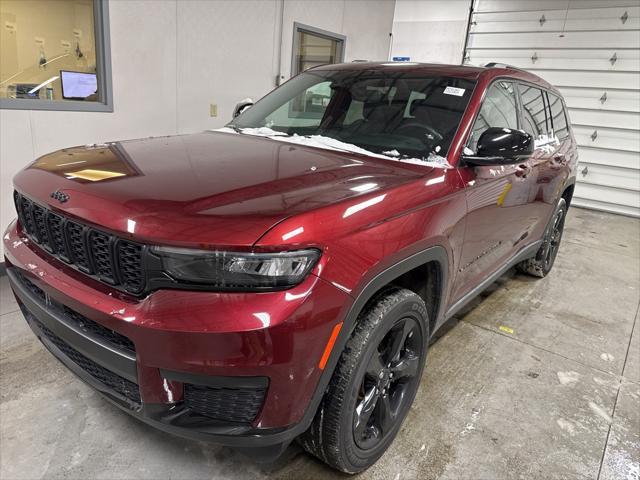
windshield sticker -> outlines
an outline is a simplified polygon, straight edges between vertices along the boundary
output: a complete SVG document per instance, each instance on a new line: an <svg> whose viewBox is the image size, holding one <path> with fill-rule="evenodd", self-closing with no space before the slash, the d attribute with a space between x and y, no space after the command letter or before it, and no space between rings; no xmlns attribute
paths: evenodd
<svg viewBox="0 0 640 480"><path fill-rule="evenodd" d="M443 93L447 95L451 95L458 96L460 97L464 95L465 91L465 89L449 86L447 86L444 91Z"/></svg>

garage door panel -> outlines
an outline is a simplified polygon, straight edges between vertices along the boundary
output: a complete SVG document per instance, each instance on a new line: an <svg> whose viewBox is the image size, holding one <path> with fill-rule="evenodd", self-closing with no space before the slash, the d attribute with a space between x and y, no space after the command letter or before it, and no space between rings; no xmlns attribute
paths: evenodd
<svg viewBox="0 0 640 480"><path fill-rule="evenodd" d="M606 49L566 49L560 48L538 49L534 48L514 49L506 48L504 45L500 48L492 48L488 49L476 48L468 46L469 54L478 58L490 58L494 62L496 57L503 61L506 59L527 59L530 63L527 68L535 67L535 64L531 64L531 58L536 52L540 59L545 58L574 59L592 59L605 61L610 65L609 60L615 52L618 62L622 59L635 60L640 60L640 49L618 49L614 48ZM507 63L512 63L514 60Z"/></svg>
<svg viewBox="0 0 640 480"><path fill-rule="evenodd" d="M640 109L640 90L619 90L593 89L586 89L568 88L564 87L559 89L563 96L568 107L573 108L617 111L630 112L638 112Z"/></svg>
<svg viewBox="0 0 640 480"><path fill-rule="evenodd" d="M486 54L487 50L482 50L487 56L479 56L475 51L471 51L469 55L469 63L475 65L482 66L488 63L495 61L495 58L499 58L506 63L522 69L546 69L612 71L631 71L636 72L640 71L640 58L622 58L622 54L616 54L617 58L615 64L611 64L610 59L615 52L610 53L601 51L594 51L594 53L600 53L600 58L596 60L592 58L571 58L571 51L567 50L566 57L548 57L548 51L543 50L533 51L527 56L521 56L507 57L503 55Z"/></svg>
<svg viewBox="0 0 640 480"><path fill-rule="evenodd" d="M619 168L606 165L596 164L589 164L581 159L579 169L580 182L630 190L636 192L640 191L640 169L635 169Z"/></svg>
<svg viewBox="0 0 640 480"><path fill-rule="evenodd" d="M607 203L621 205L629 207L633 207L636 211L636 215L640 215L640 201L637 192L600 185L585 183L578 178L578 180L574 195L578 198L591 199L599 200Z"/></svg>
<svg viewBox="0 0 640 480"><path fill-rule="evenodd" d="M562 70L544 70L530 67L527 70L538 75L558 87L577 87L616 88L621 89L636 90L640 89L640 85L637 72L613 72Z"/></svg>
<svg viewBox="0 0 640 480"><path fill-rule="evenodd" d="M637 152L585 147L579 147L578 151L580 164L585 163L603 165L609 165L613 167L629 169L630 170L640 170L640 158Z"/></svg>
<svg viewBox="0 0 640 480"><path fill-rule="evenodd" d="M633 112L620 112L573 109L569 108L569 115L572 123L585 126L618 128L628 130L635 130L637 136L640 132L640 114Z"/></svg>
<svg viewBox="0 0 640 480"><path fill-rule="evenodd" d="M558 33L546 32L534 33L528 32L516 33L510 32L504 33L472 34L468 45L475 48L504 48L506 44L513 48L615 48L624 45L632 46L638 44L640 37L640 32L634 30L629 31L583 32L566 32L564 37L560 38Z"/></svg>
<svg viewBox="0 0 640 480"><path fill-rule="evenodd" d="M540 17L544 14L546 21L542 23L542 27L551 21L578 20L587 20L592 21L615 19L620 25L624 26L633 18L640 17L640 8L637 4L634 6L620 6L597 8L570 9L567 13L566 9L543 9L539 8L527 11L518 11L511 9L508 11L496 11L490 12L474 11L474 19L478 24L485 23L518 23L529 22L535 19L540 26ZM623 24L621 18L626 13L628 18Z"/></svg>
<svg viewBox="0 0 640 480"><path fill-rule="evenodd" d="M476 12L517 12L532 11L536 12L542 10L546 11L555 10L565 11L569 7L574 10L586 9L611 8L613 3L617 8L621 6L628 7L634 7L638 5L637 0L615 0L615 2L608 0L521 0L517 1L509 0L483 0L476 3Z"/></svg>
<svg viewBox="0 0 640 480"><path fill-rule="evenodd" d="M596 210L601 210L613 213L636 217L640 217L640 209L623 205L596 200L592 198L584 198L573 196L572 205L578 207ZM577 185L576 193L579 193L581 185ZM593 193L592 191L587 193Z"/></svg>
<svg viewBox="0 0 640 480"><path fill-rule="evenodd" d="M636 131L632 130L622 130L598 127L582 126L573 124L573 129L576 140L579 146L591 148L620 150L631 152L640 152L640 140Z"/></svg>
<svg viewBox="0 0 640 480"><path fill-rule="evenodd" d="M640 216L640 3L636 0L559 0L555 1L539 0L477 0L467 41L466 63L481 65L491 62L510 64L538 75L557 87L565 98L578 146L580 171L573 204L609 211Z"/></svg>
<svg viewBox="0 0 640 480"><path fill-rule="evenodd" d="M619 29L624 30L640 29L640 17L630 15L624 25L620 19L620 15L613 17L574 19L564 19L564 12L560 12L557 19L552 18L552 12L541 12L539 13L527 13L528 19L519 21L507 21L501 20L495 21L487 20L484 15L474 15L475 24L471 28L471 33L494 33L517 32L547 32L598 31Z"/></svg>

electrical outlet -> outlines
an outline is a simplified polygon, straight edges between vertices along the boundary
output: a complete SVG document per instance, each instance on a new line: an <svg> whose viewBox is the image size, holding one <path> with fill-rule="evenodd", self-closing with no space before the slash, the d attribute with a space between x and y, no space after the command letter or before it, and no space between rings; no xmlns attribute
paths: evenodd
<svg viewBox="0 0 640 480"><path fill-rule="evenodd" d="M217 117L217 104L212 103L211 105L210 103L210 116L213 117Z"/></svg>

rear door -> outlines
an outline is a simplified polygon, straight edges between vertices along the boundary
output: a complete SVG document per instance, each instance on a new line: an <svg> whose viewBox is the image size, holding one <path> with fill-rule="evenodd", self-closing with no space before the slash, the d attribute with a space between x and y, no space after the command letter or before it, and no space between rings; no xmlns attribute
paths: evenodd
<svg viewBox="0 0 640 480"><path fill-rule="evenodd" d="M529 213L531 224L529 241L534 241L541 238L563 187L567 176L570 145L568 134L568 128L561 99L534 85L519 82L518 87L521 109L522 128L534 138L535 148L529 163L530 204ZM557 127L554 131L554 114Z"/></svg>
<svg viewBox="0 0 640 480"><path fill-rule="evenodd" d="M467 221L460 265L457 274L452 298L455 302L480 283L490 274L504 264L523 244L523 240L527 239L532 222L530 176L531 168L527 159L518 164L498 166L462 166L459 170L466 185L467 212ZM518 94L514 80L498 80L491 84L487 91L470 136L465 151L475 153L479 137L488 127L500 127L508 129L520 129L520 122L518 112Z"/></svg>

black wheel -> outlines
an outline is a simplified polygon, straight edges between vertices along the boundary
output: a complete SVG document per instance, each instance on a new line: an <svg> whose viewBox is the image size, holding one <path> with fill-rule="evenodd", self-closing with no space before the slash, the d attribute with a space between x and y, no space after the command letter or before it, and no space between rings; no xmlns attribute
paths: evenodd
<svg viewBox="0 0 640 480"><path fill-rule="evenodd" d="M517 269L524 273L541 278L546 276L550 271L555 261L559 248L563 232L567 211L567 206L564 199L560 199L550 223L544 236L542 244L535 257L526 260L517 265Z"/></svg>
<svg viewBox="0 0 640 480"><path fill-rule="evenodd" d="M361 314L354 332L346 345L312 425L298 440L304 449L338 470L348 473L357 473L369 467L384 453L395 437L414 399L424 367L429 333L427 309L423 300L417 294L405 289L393 288L378 297Z"/></svg>

